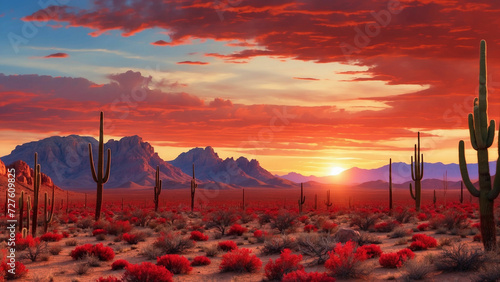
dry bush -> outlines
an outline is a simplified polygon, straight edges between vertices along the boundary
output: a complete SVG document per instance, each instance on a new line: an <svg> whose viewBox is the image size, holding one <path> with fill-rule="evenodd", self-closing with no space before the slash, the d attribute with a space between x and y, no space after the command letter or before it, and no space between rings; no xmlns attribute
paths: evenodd
<svg viewBox="0 0 500 282"><path fill-rule="evenodd" d="M262 251L262 253L267 255L272 254L279 254L285 249L295 250L297 248L297 244L295 240L295 238L287 236L288 235L283 235L279 236L276 236L266 237Z"/></svg>
<svg viewBox="0 0 500 282"><path fill-rule="evenodd" d="M325 262L328 258L328 252L332 250L335 246L337 242L332 235L327 234L321 235L312 233L314 234L305 234L299 237L297 241L299 251L303 254L314 258L313 264L321 264Z"/></svg>
<svg viewBox="0 0 500 282"><path fill-rule="evenodd" d="M432 272L436 271L435 270L434 266L427 261L425 260L408 260L404 265L403 270L402 268L403 272L404 273L402 277L403 281L422 280L429 278Z"/></svg>
<svg viewBox="0 0 500 282"><path fill-rule="evenodd" d="M288 211L281 211L278 215L274 216L271 220L271 228L275 228L279 230L281 234L291 233L295 230L297 221L297 215L293 214Z"/></svg>
<svg viewBox="0 0 500 282"><path fill-rule="evenodd" d="M459 244L449 249L445 249L435 258L435 265L438 270L449 272L457 272L476 271L483 265L486 260L486 257L483 251L476 249L473 250L464 244Z"/></svg>

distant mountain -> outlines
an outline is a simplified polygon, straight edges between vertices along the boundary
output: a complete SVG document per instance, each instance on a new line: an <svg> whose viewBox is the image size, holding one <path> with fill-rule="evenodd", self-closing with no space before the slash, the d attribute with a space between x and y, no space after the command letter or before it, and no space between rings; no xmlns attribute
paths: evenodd
<svg viewBox="0 0 500 282"><path fill-rule="evenodd" d="M16 147L10 154L1 158L7 164L20 160L30 164L34 162L34 152L38 152L42 172L52 176L55 184L65 188L85 188L96 187L91 175L88 152L88 143L92 144L94 157L94 161L97 163L98 141L91 137L83 137L75 135L65 137L50 137L39 141L27 143ZM179 169L162 160L154 150L152 146L137 136L123 137L120 141L110 140L104 145L105 149L110 148L112 152L111 171L109 180L105 187L128 187L136 185L145 186L154 186L154 172L158 164L165 187L178 185L180 183L186 183L190 181L190 177Z"/></svg>
<svg viewBox="0 0 500 282"><path fill-rule="evenodd" d="M169 163L179 168L186 174L192 174L192 164L195 164L195 170L196 178L202 180L223 183L230 185L246 187L296 187L296 184L291 181L272 175L270 172L261 167L258 161L254 159L250 161L242 156L236 160L233 158L227 158L224 160L218 156L212 147L203 148L194 148L187 152L181 154L174 160Z"/></svg>
<svg viewBox="0 0 500 282"><path fill-rule="evenodd" d="M293 172L279 177L298 183L312 181L329 184L329 183L342 184L357 184L380 180L386 182L388 181L389 170L388 165L387 165L374 169L363 169L355 167L347 170L336 176L327 176L323 177L309 176L304 176L298 173ZM447 172L447 177L448 181L461 181L461 176L458 164L428 163L424 163L424 179L443 179L443 175ZM403 183L411 181L411 168L410 164L399 162L392 164L392 179L393 183ZM470 178L474 181L478 179L478 168L477 164L468 164L468 170ZM496 162L490 162L490 172L494 173L496 166Z"/></svg>

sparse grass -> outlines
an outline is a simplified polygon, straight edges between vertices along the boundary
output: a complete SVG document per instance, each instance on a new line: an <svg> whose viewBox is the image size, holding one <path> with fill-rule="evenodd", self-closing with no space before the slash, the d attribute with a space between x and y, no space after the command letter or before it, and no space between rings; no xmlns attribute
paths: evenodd
<svg viewBox="0 0 500 282"><path fill-rule="evenodd" d="M408 236L412 234L412 230L401 226L396 228L387 236L390 238L400 238Z"/></svg>
<svg viewBox="0 0 500 282"><path fill-rule="evenodd" d="M310 256L314 258L313 264L321 264L325 262L329 257L328 252L334 248L337 243L333 236L327 234L323 235L316 234L305 234L299 237L297 241L298 248L301 253Z"/></svg>
<svg viewBox="0 0 500 282"><path fill-rule="evenodd" d="M474 281L479 282L485 282L500 281L500 268L496 265L488 265L488 266L481 269Z"/></svg>
<svg viewBox="0 0 500 282"><path fill-rule="evenodd" d="M277 236L267 237L265 241L264 240L264 245L262 251L262 253L267 255L272 254L279 254L285 249L289 249L293 250L297 248L297 244L294 238L284 235L280 236Z"/></svg>
<svg viewBox="0 0 500 282"><path fill-rule="evenodd" d="M50 254L54 255L58 255L62 250L62 246L59 244L55 244L57 245L53 245L49 247L49 250Z"/></svg>
<svg viewBox="0 0 500 282"><path fill-rule="evenodd" d="M215 244L212 245L204 248L205 253L207 257L214 257L219 253L219 249L217 245Z"/></svg>
<svg viewBox="0 0 500 282"><path fill-rule="evenodd" d="M75 266L74 270L77 275L84 275L86 274L90 271L90 267L88 263L84 262L80 263L79 263Z"/></svg>
<svg viewBox="0 0 500 282"><path fill-rule="evenodd" d="M449 272L457 272L476 271L483 265L486 260L486 256L482 251L477 249L473 250L468 247L464 244L459 244L448 249L444 249L438 257L436 257L435 265L438 270Z"/></svg>
<svg viewBox="0 0 500 282"><path fill-rule="evenodd" d="M404 274L402 277L403 281L422 280L428 278L435 269L434 266L425 260L408 260L404 265L403 269Z"/></svg>
<svg viewBox="0 0 500 282"><path fill-rule="evenodd" d="M66 241L65 240L65 245L68 246L76 246L78 242L77 241L76 239L70 239Z"/></svg>

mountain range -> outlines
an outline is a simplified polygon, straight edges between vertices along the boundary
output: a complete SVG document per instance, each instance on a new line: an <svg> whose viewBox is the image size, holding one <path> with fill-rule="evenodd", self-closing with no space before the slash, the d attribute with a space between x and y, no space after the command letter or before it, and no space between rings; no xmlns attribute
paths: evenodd
<svg viewBox="0 0 500 282"><path fill-rule="evenodd" d="M160 166L160 177L167 188L188 188L193 173L192 168L194 163L196 178L200 188L213 189L225 189L249 187L288 188L297 187L297 183L357 185L376 187L387 187L388 175L388 165L373 169L351 168L338 175L321 177L307 176L292 172L282 176L274 175L262 167L256 159L249 160L245 157L221 159L212 147L194 148L181 154L172 161L164 161L149 143L144 141L138 136L130 136L116 140L110 139L103 147L111 149L112 155L110 180L105 185L109 188L142 188L154 186L154 175L156 167ZM91 144L95 162L97 158L98 141L92 137L72 135L64 137L55 136L17 146L10 154L0 158L6 164L11 165L21 161L28 165L33 165L34 153L38 152L41 170L48 179L59 187L73 189L94 188L95 184L90 174L88 144ZM458 185L461 178L458 164L424 163L424 180L436 179L431 186L442 187L442 179L445 172L452 188ZM407 182L411 181L410 165L400 162L392 163L392 175L395 188L407 186ZM477 164L468 164L470 177L473 181L477 179ZM493 172L496 164L491 161L490 167ZM4 170L0 164L0 173Z"/></svg>

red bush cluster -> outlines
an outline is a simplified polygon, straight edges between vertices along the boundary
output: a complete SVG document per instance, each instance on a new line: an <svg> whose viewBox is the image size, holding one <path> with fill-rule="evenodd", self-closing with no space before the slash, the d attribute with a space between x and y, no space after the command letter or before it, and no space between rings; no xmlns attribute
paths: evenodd
<svg viewBox="0 0 500 282"><path fill-rule="evenodd" d="M95 236L103 234L106 235L108 232L104 229L95 229L94 231L93 229L92 235Z"/></svg>
<svg viewBox="0 0 500 282"><path fill-rule="evenodd" d="M227 241L223 241L218 243L218 248L222 250L223 251L230 251L234 250L238 248L236 243L234 241L230 241L231 240Z"/></svg>
<svg viewBox="0 0 500 282"><path fill-rule="evenodd" d="M48 232L39 237L41 241L50 242L55 242L60 241L63 237L63 235L62 234L52 233Z"/></svg>
<svg viewBox="0 0 500 282"><path fill-rule="evenodd" d="M244 233L248 231L248 229L238 224L233 224L235 225L232 225L227 234L228 235L233 235L240 236Z"/></svg>
<svg viewBox="0 0 500 282"><path fill-rule="evenodd" d="M417 218L419 221L423 221L428 219L428 218L427 214L423 213L419 213L417 216Z"/></svg>
<svg viewBox="0 0 500 282"><path fill-rule="evenodd" d="M100 277L95 281L98 282L121 282L122 280L116 277L112 276L107 276L109 277Z"/></svg>
<svg viewBox="0 0 500 282"><path fill-rule="evenodd" d="M167 282L172 282L173 274L164 267L162 266L155 265L149 262L144 262L140 264L129 264L126 268L125 266L126 271L123 275L123 281L144 281Z"/></svg>
<svg viewBox="0 0 500 282"><path fill-rule="evenodd" d="M255 272L259 270L262 265L262 261L258 258L255 255L251 254L251 250L243 248L241 249L236 249L222 256L222 261L220 265L221 271L226 272Z"/></svg>
<svg viewBox="0 0 500 282"><path fill-rule="evenodd" d="M199 231L192 231L191 234L190 239L196 241L207 241L209 239L208 235L206 235Z"/></svg>
<svg viewBox="0 0 500 282"><path fill-rule="evenodd" d="M335 278L329 276L325 273L314 272L310 272L308 273L303 270L296 270L298 271L291 272L283 276L282 282L335 282Z"/></svg>
<svg viewBox="0 0 500 282"><path fill-rule="evenodd" d="M191 263L191 266L198 266L207 265L211 264L211 262L209 258L205 256L196 256Z"/></svg>
<svg viewBox="0 0 500 282"><path fill-rule="evenodd" d="M0 276L0 279L13 280L25 277L28 273L28 269L19 261L17 259L14 264L15 269L14 273L12 273L7 270L11 269L9 265L8 265L6 261L2 261L0 265L0 273L4 273L4 276Z"/></svg>
<svg viewBox="0 0 500 282"><path fill-rule="evenodd" d="M343 245L340 243L337 244L333 251L329 251L329 259L325 263L325 267L334 275L338 274L339 269L346 270L353 269L358 262L362 261L367 259L366 253L361 252L356 254L355 250L355 242L349 241Z"/></svg>
<svg viewBox="0 0 500 282"><path fill-rule="evenodd" d="M413 251L424 250L435 247L437 246L437 242L435 238L429 236L424 234L414 234L412 238L412 242L409 248Z"/></svg>
<svg viewBox="0 0 500 282"><path fill-rule="evenodd" d="M188 259L183 256L178 255L174 254L168 254L157 258L157 265L163 266L164 267L168 270L174 274L188 274L192 269L191 265Z"/></svg>
<svg viewBox="0 0 500 282"><path fill-rule="evenodd" d="M421 223L423 224L419 224L417 227L418 230L423 231L430 229L430 227L429 223Z"/></svg>
<svg viewBox="0 0 500 282"><path fill-rule="evenodd" d="M321 228L324 232L332 232L338 225L332 221L329 220L322 223Z"/></svg>
<svg viewBox="0 0 500 282"><path fill-rule="evenodd" d="M382 253L382 251L380 247L374 244L369 244L371 245L364 245L356 249L356 257L357 255L360 259L361 260L369 259L370 258L379 257Z"/></svg>
<svg viewBox="0 0 500 282"><path fill-rule="evenodd" d="M398 268L402 266L407 260L412 259L414 258L415 254L409 249L403 249L395 253L385 253L380 256L379 261L380 265L385 268Z"/></svg>
<svg viewBox="0 0 500 282"><path fill-rule="evenodd" d="M316 232L318 229L315 225L311 224L307 224L309 225L305 225L304 228L304 232L310 233L311 232Z"/></svg>
<svg viewBox="0 0 500 282"><path fill-rule="evenodd" d="M140 239L139 236L138 236L135 234L124 233L122 236L123 240L127 242L129 244L135 244L139 243Z"/></svg>
<svg viewBox="0 0 500 282"><path fill-rule="evenodd" d="M129 262L123 259L119 259L112 263L111 268L113 270L118 270L123 269L130 264L129 263Z"/></svg>
<svg viewBox="0 0 500 282"><path fill-rule="evenodd" d="M271 258L265 267L265 275L267 279L272 280L282 280L283 276L291 272L299 270L303 270L304 267L298 263L302 260L302 255L294 255L290 249L284 249L281 254L279 259L278 257L274 263Z"/></svg>
<svg viewBox="0 0 500 282"><path fill-rule="evenodd" d="M115 255L113 249L109 247L104 246L102 243L100 243L96 245L87 244L80 246L76 247L70 254L73 259L76 260L84 258L87 255L94 255L100 259L98 260L105 261L109 261L113 259Z"/></svg>

